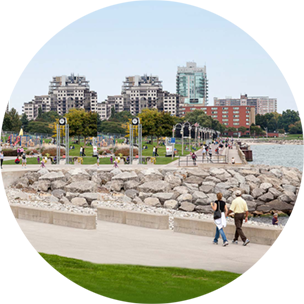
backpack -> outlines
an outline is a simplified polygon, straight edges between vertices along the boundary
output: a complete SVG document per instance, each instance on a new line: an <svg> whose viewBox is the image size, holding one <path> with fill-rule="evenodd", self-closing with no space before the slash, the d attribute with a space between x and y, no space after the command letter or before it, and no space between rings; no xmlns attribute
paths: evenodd
<svg viewBox="0 0 304 304"><path fill-rule="evenodd" d="M26 160L24 159L26 159L25 154L23 154L22 159Z"/></svg>

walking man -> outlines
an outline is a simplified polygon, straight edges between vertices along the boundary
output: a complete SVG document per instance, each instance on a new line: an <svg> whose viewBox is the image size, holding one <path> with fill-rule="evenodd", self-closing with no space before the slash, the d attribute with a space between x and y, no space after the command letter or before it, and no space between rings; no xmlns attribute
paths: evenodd
<svg viewBox="0 0 304 304"><path fill-rule="evenodd" d="M251 242L247 239L242 230L242 226L244 218L246 223L248 220L248 207L246 202L241 196L241 192L242 191L238 190L235 193L236 197L232 202L230 209L228 212L228 215L233 212L234 214L234 220L236 228L234 240L231 242L234 244L238 244L238 240L239 236L240 236L243 242L243 246L245 246Z"/></svg>

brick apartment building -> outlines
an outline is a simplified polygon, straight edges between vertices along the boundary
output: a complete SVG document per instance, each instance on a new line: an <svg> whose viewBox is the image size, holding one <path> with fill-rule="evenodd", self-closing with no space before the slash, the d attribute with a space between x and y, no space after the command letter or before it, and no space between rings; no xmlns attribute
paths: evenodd
<svg viewBox="0 0 304 304"><path fill-rule="evenodd" d="M191 106L183 104L184 105L180 105L179 112L180 116L184 116L186 113L191 112L197 109L202 110L208 115L228 127L233 127L237 129L242 126L247 128L249 134L249 128L252 123L256 124L255 123L255 106L195 106L191 105Z"/></svg>

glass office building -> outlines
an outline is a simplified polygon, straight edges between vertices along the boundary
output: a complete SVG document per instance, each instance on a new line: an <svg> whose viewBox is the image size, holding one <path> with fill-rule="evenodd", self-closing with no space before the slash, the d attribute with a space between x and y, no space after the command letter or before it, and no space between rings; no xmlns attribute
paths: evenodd
<svg viewBox="0 0 304 304"><path fill-rule="evenodd" d="M177 75L176 80L176 91L183 99L183 104L191 104L208 105L208 81L206 71L206 66L202 67L197 67L196 62L187 62L185 67L178 67Z"/></svg>

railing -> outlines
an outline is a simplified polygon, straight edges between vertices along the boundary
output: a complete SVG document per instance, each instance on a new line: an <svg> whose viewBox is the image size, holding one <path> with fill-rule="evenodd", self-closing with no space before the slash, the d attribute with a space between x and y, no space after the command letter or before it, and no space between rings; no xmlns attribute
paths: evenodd
<svg viewBox="0 0 304 304"><path fill-rule="evenodd" d="M235 145L238 152L240 158L243 164L247 164L247 161L245 155L241 149L240 148L237 142L235 142Z"/></svg>
<svg viewBox="0 0 304 304"><path fill-rule="evenodd" d="M193 160L191 156L180 157L179 160L178 166L196 166L199 164L226 164L228 163L228 159L226 154L222 155L217 154L213 154L212 157L208 156L202 156L204 155L198 156L197 156L196 160Z"/></svg>

